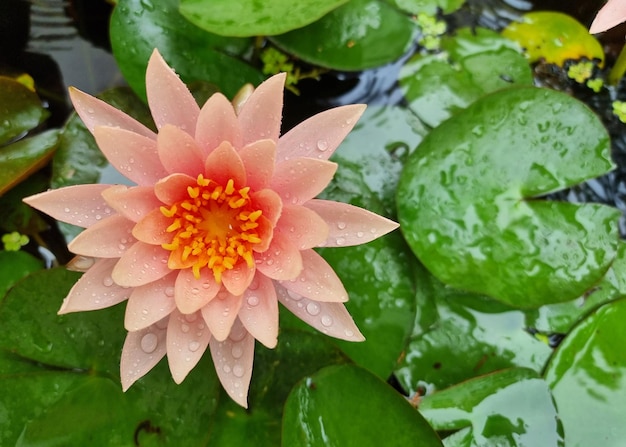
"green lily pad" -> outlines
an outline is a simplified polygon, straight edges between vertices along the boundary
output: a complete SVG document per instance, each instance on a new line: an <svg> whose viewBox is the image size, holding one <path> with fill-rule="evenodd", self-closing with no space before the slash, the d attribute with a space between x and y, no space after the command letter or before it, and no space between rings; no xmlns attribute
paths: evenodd
<svg viewBox="0 0 626 447"><path fill-rule="evenodd" d="M391 0L390 2L403 11L413 14L426 13L424 14L435 15L440 10L445 14L449 14L459 9L466 0Z"/></svg>
<svg viewBox="0 0 626 447"><path fill-rule="evenodd" d="M589 33L588 29L571 16L563 13L548 11L538 11L524 14L521 22L513 22L502 31L503 36L517 42L524 50L531 64L540 60L561 66L568 60L577 60L583 58L591 60L597 59L601 68L604 62L604 52L601 45L595 37Z"/></svg>
<svg viewBox="0 0 626 447"><path fill-rule="evenodd" d="M378 0L351 0L328 14L318 21L300 29L271 38L272 42L285 51L309 63L332 69L348 71L356 71L383 65L397 59L408 50L413 41L415 26L406 16L385 2Z"/></svg>
<svg viewBox="0 0 626 447"><path fill-rule="evenodd" d="M0 76L0 146L6 143L37 126L46 119L49 114L46 109L44 109L38 96L24 85L11 78Z"/></svg>
<svg viewBox="0 0 626 447"><path fill-rule="evenodd" d="M400 395L385 383L365 370L354 366L343 365L327 367L300 382L292 391L286 402L282 430L283 435L282 446L299 446L316 447L357 445L362 447L385 446L389 447L414 445L419 442L420 447L442 447L441 442L433 430L414 408Z"/></svg>
<svg viewBox="0 0 626 447"><path fill-rule="evenodd" d="M219 35L244 37L248 36L281 34L313 23L337 7L347 2L349 0L310 0L294 2L290 0L276 0L265 2L250 0L181 0L179 9L181 14L191 22L202 29Z"/></svg>
<svg viewBox="0 0 626 447"><path fill-rule="evenodd" d="M11 287L18 281L34 271L40 270L43 266L42 261L23 251L0 251L0 302Z"/></svg>
<svg viewBox="0 0 626 447"><path fill-rule="evenodd" d="M626 328L624 324L626 317L626 300L622 299L603 306L580 323L563 341L555 353L546 370L545 376L553 395L565 433L565 442L568 447L580 447L600 444L604 447L617 447L622 445L626 436L626 426L622 423L626 409L626 356L623 345L626 338Z"/></svg>
<svg viewBox="0 0 626 447"><path fill-rule="evenodd" d="M428 126L435 127L485 94L515 85L532 85L533 80L531 70L527 62L514 43L492 31L482 28L463 28L458 30L456 36L444 36L440 44L445 53L433 55L417 55L410 59L402 68L399 80L409 104L410 109Z"/></svg>
<svg viewBox="0 0 626 447"><path fill-rule="evenodd" d="M245 83L258 84L264 79L263 75L239 57L251 47L251 39L226 38L209 33L191 24L178 12L178 0L119 0L112 14L110 26L111 43L114 55L127 82L140 97L145 98L145 75L148 60L154 48L158 48L163 57L187 83L199 80L207 81L216 85L228 96L233 97Z"/></svg>
<svg viewBox="0 0 626 447"><path fill-rule="evenodd" d="M612 168L608 135L598 117L580 102L563 93L537 88L515 88L500 91L482 98L429 133L405 165L397 192L398 213L404 235L416 255L437 278L454 287L486 295L518 307L537 307L544 304L571 300L581 295L596 284L608 270L616 254L618 238L617 228L618 210L603 205L563 203L540 200L538 196L564 188L605 173Z"/></svg>
<svg viewBox="0 0 626 447"><path fill-rule="evenodd" d="M462 437L471 443L466 444L458 443L453 445L473 445L477 446L496 445L500 447L534 446L553 447L563 447L562 432L549 388L544 380L534 371L521 368L502 371L476 378L424 397L419 406L420 412L435 429L442 431L461 430L471 427L471 431L462 433Z"/></svg>

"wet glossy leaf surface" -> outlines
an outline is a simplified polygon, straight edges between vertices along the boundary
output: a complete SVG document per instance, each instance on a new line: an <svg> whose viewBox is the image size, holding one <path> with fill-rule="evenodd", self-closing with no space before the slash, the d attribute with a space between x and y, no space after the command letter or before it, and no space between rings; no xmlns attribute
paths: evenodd
<svg viewBox="0 0 626 447"><path fill-rule="evenodd" d="M274 0L270 2L258 2L251 0L181 0L179 9L182 15L199 27L213 33L226 36L248 36L281 34L307 25L319 19L335 8L347 2L348 0L311 0L296 2L289 0Z"/></svg>
<svg viewBox="0 0 626 447"><path fill-rule="evenodd" d="M553 91L534 88L515 88L501 91L482 98L429 133L405 166L398 189L398 211L403 233L412 249L428 269L442 281L454 287L487 295L519 307L537 307L544 304L571 300L581 295L599 281L611 265L617 249L617 220L620 214L616 209L600 205L548 202L536 197L605 173L612 168L606 130L595 115L581 103L566 95ZM568 170L558 169L567 164Z"/></svg>
<svg viewBox="0 0 626 447"><path fill-rule="evenodd" d="M29 274L42 268L43 264L40 260L29 254L23 251L0 251L0 283L0 303L11 287L18 281Z"/></svg>
<svg viewBox="0 0 626 447"><path fill-rule="evenodd" d="M418 439L420 447L431 447L442 446L441 442L433 430L419 414L404 398L379 379L362 369L354 366L345 365L327 367L300 382L290 394L286 404L282 430L283 434L282 446L333 447L356 445L364 447L385 445L386 447L414 445Z"/></svg>
<svg viewBox="0 0 626 447"><path fill-rule="evenodd" d="M465 0L392 0L391 3L396 5L400 9L409 13L414 14L425 13L431 15L435 15L440 9L443 13L448 14L455 11L461 7Z"/></svg>
<svg viewBox="0 0 626 447"><path fill-rule="evenodd" d="M307 62L336 70L354 71L381 65L391 62L399 58L411 45L415 26L406 16L385 2L377 0L352 0L328 14L318 21L306 27L271 38L274 43L284 50Z"/></svg>
<svg viewBox="0 0 626 447"><path fill-rule="evenodd" d="M552 391L564 428L566 445L570 447L580 447L594 445L600 442L602 446L611 447L622 446L626 436L626 427L623 422L626 411L626 357L623 342L626 337L626 300L622 299L601 307L572 330L559 347L547 368L545 377Z"/></svg>
<svg viewBox="0 0 626 447"><path fill-rule="evenodd" d="M0 76L0 146L6 143L37 126L48 116L48 112L44 109L38 96L24 85L11 78Z"/></svg>

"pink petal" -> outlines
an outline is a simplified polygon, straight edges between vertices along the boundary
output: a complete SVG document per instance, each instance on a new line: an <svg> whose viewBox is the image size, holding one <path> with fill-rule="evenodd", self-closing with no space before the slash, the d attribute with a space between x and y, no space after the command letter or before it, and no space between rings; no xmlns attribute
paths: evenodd
<svg viewBox="0 0 626 447"><path fill-rule="evenodd" d="M168 205L190 198L186 189L191 186L197 186L197 180L185 174L172 174L167 177L158 181L154 187L154 191L157 198L162 202Z"/></svg>
<svg viewBox="0 0 626 447"><path fill-rule="evenodd" d="M296 246L299 250L307 249L322 245L327 240L329 232L328 225L318 214L311 210L302 206L295 206L287 205L283 207L282 213L277 225L277 229L288 238L290 242Z"/></svg>
<svg viewBox="0 0 626 447"><path fill-rule="evenodd" d="M308 299L275 283L278 299L286 308L303 321L327 335L344 340L357 342L366 340L358 329L349 313L346 309L344 304L331 302L321 302Z"/></svg>
<svg viewBox="0 0 626 447"><path fill-rule="evenodd" d="M399 227L397 223L364 209L344 203L331 201L314 199L306 203L304 206L314 211L327 223L330 230L328 237L324 245L333 247L359 245L369 242L390 232Z"/></svg>
<svg viewBox="0 0 626 447"><path fill-rule="evenodd" d="M66 269L72 271L80 272L84 272L88 271L92 267L93 267L97 259L92 257L86 257L78 255L70 260L66 265Z"/></svg>
<svg viewBox="0 0 626 447"><path fill-rule="evenodd" d="M268 187L274 172L276 149L275 141L269 140L260 140L246 146L239 151L239 155L241 158L247 174L247 184L254 190L261 190Z"/></svg>
<svg viewBox="0 0 626 447"><path fill-rule="evenodd" d="M223 290L217 294L217 296L201 309L203 317L215 339L219 341L224 341L228 336L242 304L242 296L235 296Z"/></svg>
<svg viewBox="0 0 626 447"><path fill-rule="evenodd" d="M174 310L171 314L167 330L167 353L170 370L173 378L176 383L180 384L198 362L204 353L209 343L211 337L211 333L207 328L204 321L198 312L186 315Z"/></svg>
<svg viewBox="0 0 626 447"><path fill-rule="evenodd" d="M228 141L236 148L241 147L241 137L238 120L232 105L222 94L216 93L209 98L200 111L195 137L204 156L208 155L224 141Z"/></svg>
<svg viewBox="0 0 626 447"><path fill-rule="evenodd" d="M366 108L366 105L348 105L331 109L317 114L296 126L279 139L277 149L277 163L291 159L301 157L328 159L352 129Z"/></svg>
<svg viewBox="0 0 626 447"><path fill-rule="evenodd" d="M158 154L162 164L169 173L184 173L194 177L201 173L204 159L197 143L191 136L177 127L170 125L165 125L160 130L157 139L157 146Z"/></svg>
<svg viewBox="0 0 626 447"><path fill-rule="evenodd" d="M180 271L176 280L175 293L176 306L181 313L186 314L190 314L195 312L203 307L208 303L215 298L221 287L216 281L211 271L203 268L200 272L200 278L196 279L191 269L186 269Z"/></svg>
<svg viewBox="0 0 626 447"><path fill-rule="evenodd" d="M236 94L232 101L232 105L237 115L240 114L243 107L254 91L255 90L252 84L245 84Z"/></svg>
<svg viewBox="0 0 626 447"><path fill-rule="evenodd" d="M120 363L120 372L123 391L126 391L135 382L142 377L154 367L164 356L166 352L166 339L167 317L147 328L137 331L128 333L123 348Z"/></svg>
<svg viewBox="0 0 626 447"><path fill-rule="evenodd" d="M329 161L306 158L299 158L286 161L276 166L276 171L271 183L272 190L275 190L286 203L294 204L301 204L317 196L329 183L332 179L337 168L337 164Z"/></svg>
<svg viewBox="0 0 626 447"><path fill-rule="evenodd" d="M269 189L265 189L253 192L250 194L252 206L256 209L262 209L262 215L269 220L273 227L276 223L281 214L282 208L282 200L277 193Z"/></svg>
<svg viewBox="0 0 626 447"><path fill-rule="evenodd" d="M156 134L133 118L123 112L108 104L73 87L69 87L69 92L70 98L78 114L91 133L93 133L95 128L99 126L118 127L144 136L152 139L156 139Z"/></svg>
<svg viewBox="0 0 626 447"><path fill-rule="evenodd" d="M49 215L57 220L86 228L98 222L103 218L110 216L114 214L113 210L105 201L102 196L103 191L111 187L110 185L100 184L92 184L88 185L79 185L66 187L37 194L23 199L25 203Z"/></svg>
<svg viewBox="0 0 626 447"><path fill-rule="evenodd" d="M210 347L211 353L216 370L221 383L225 390L233 400L243 407L247 409L247 396L252 372L254 356L254 339L246 330L238 319L234 323L229 337L225 341L220 341L213 337L210 341Z"/></svg>
<svg viewBox="0 0 626 447"><path fill-rule="evenodd" d="M119 215L115 215L101 221L85 230L69 243L68 248L71 252L84 256L100 258L120 258L133 243L137 242L132 235L132 229L135 223Z"/></svg>
<svg viewBox="0 0 626 447"><path fill-rule="evenodd" d="M177 126L191 135L195 135L196 124L200 110L198 105L186 86L177 75L167 64L155 48L150 58L146 73L146 90L148 103L158 130L167 124Z"/></svg>
<svg viewBox="0 0 626 447"><path fill-rule="evenodd" d="M238 262L233 269L227 270L222 273L222 282L227 291L234 295L242 295L254 278L255 272L254 265L251 269L247 264L244 260L244 262Z"/></svg>
<svg viewBox="0 0 626 447"><path fill-rule="evenodd" d="M136 223L144 216L156 208L159 208L163 203L157 199L154 193L154 188L151 186L143 186L129 187L122 185L114 185L103 191L102 196L111 207L120 214Z"/></svg>
<svg viewBox="0 0 626 447"><path fill-rule="evenodd" d="M161 320L170 314L176 307L174 299L174 282L176 278L177 272L173 272L158 280L146 285L134 288L128 300L125 313L125 328L129 331L136 331L141 330Z"/></svg>
<svg viewBox="0 0 626 447"><path fill-rule="evenodd" d="M106 127L95 127L94 136L99 147L111 164L125 177L140 185L152 185L159 179L168 175L158 157L155 141L141 135L120 128Z"/></svg>
<svg viewBox="0 0 626 447"><path fill-rule="evenodd" d="M146 244L142 242L137 242L129 248L120 259L113 270L112 276L115 282L123 286L132 287L138 287L160 279L172 271L167 266L168 257L170 252L159 246Z"/></svg>
<svg viewBox="0 0 626 447"><path fill-rule="evenodd" d="M172 218L165 217L160 209L156 209L149 213L140 221L135 225L132 231L133 236L138 240L153 245L160 245L166 243L170 243L172 239L172 233L168 233L166 230L172 223Z"/></svg>
<svg viewBox="0 0 626 447"><path fill-rule="evenodd" d="M589 32L593 34L605 31L618 25L626 20L626 2L623 0L608 0L606 4L601 8L591 25Z"/></svg>
<svg viewBox="0 0 626 447"><path fill-rule="evenodd" d="M258 86L243 105L238 117L242 133L242 143L245 145L258 140L269 139L273 140L277 143L280 132L280 127L282 118L283 92L286 76L285 72L273 76Z"/></svg>
<svg viewBox="0 0 626 447"><path fill-rule="evenodd" d="M261 274L257 274L243 297L243 304L238 315L240 320L251 335L269 348L275 348L277 341L279 318L278 303L273 281Z"/></svg>
<svg viewBox="0 0 626 447"><path fill-rule="evenodd" d="M332 302L344 302L348 301L348 295L340 280L330 265L318 254L312 250L305 250L300 252L302 256L303 266L301 274L296 278L286 281L280 281L280 284L285 288L315 301Z"/></svg>
<svg viewBox="0 0 626 447"><path fill-rule="evenodd" d="M242 160L229 142L225 141L209 154L205 162L205 177L212 180L225 187L229 179L233 179L236 188L241 188L246 186L246 172Z"/></svg>
<svg viewBox="0 0 626 447"><path fill-rule="evenodd" d="M276 280L290 280L295 278L302 273L303 263L301 253L295 245L291 243L288 237L280 233L275 233L270 245L268 249L264 252L255 254L256 268L266 276Z"/></svg>
<svg viewBox="0 0 626 447"><path fill-rule="evenodd" d="M116 259L101 259L95 261L94 265L76 282L65 299L58 313L63 314L74 312L94 310L101 309L115 305L127 299L132 290L115 284L111 277L111 273L117 261Z"/></svg>

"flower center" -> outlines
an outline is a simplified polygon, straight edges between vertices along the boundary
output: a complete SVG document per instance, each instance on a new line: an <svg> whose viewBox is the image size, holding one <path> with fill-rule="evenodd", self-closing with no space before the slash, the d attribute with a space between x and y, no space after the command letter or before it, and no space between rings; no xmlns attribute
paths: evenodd
<svg viewBox="0 0 626 447"><path fill-rule="evenodd" d="M172 223L168 226L166 231L173 234L172 241L161 246L171 252L168 261L168 266L172 269L192 268L195 277L199 279L201 269L206 267L212 271L216 281L220 284L222 273L226 270L233 269L242 258L250 268L254 266L252 250L261 240L256 230L259 225L257 222L263 211L253 209L249 196L249 187L235 189L233 180L229 179L224 187L200 174L197 179L197 185L187 187L187 198L168 207L162 206L160 209L163 215L172 219Z"/></svg>

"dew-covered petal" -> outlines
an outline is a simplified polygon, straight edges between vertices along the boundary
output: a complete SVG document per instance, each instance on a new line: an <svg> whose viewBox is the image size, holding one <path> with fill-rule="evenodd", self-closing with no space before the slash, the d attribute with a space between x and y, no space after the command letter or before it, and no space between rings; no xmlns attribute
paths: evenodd
<svg viewBox="0 0 626 447"><path fill-rule="evenodd" d="M210 349L212 358L220 381L225 390L232 399L244 408L247 408L247 398L248 390L252 373L254 356L254 337L248 333L241 322L237 319L234 323L229 336L221 342L214 337L210 340Z"/></svg>
<svg viewBox="0 0 626 447"><path fill-rule="evenodd" d="M268 187L274 172L276 149L276 143L272 140L259 140L246 146L239 151L239 154L245 167L247 178L247 184L254 190L260 190Z"/></svg>
<svg viewBox="0 0 626 447"><path fill-rule="evenodd" d="M329 183L332 179L336 171L337 167L336 163L324 160L304 158L297 158L288 160L276 166L276 171L271 182L271 188L279 194L286 204L301 204L317 196Z"/></svg>
<svg viewBox="0 0 626 447"><path fill-rule="evenodd" d="M85 272L95 265L97 258L81 256L82 255L77 255L70 260L66 265L66 269L70 271L81 272Z"/></svg>
<svg viewBox="0 0 626 447"><path fill-rule="evenodd" d="M198 145L194 139L188 134L179 128L171 125L165 125L160 130L157 139L157 146L158 154L162 164L169 173L185 173L195 178L201 172L204 158Z"/></svg>
<svg viewBox="0 0 626 447"><path fill-rule="evenodd" d="M223 186L226 185L229 179L233 179L236 188L241 188L246 186L246 172L242 161L238 154L230 143L226 141L220 144L217 148L210 153L205 162L205 177L214 181Z"/></svg>
<svg viewBox="0 0 626 447"><path fill-rule="evenodd" d="M283 204L282 200L278 194L270 189L263 189L263 190L252 192L250 195L251 201L251 205L254 209L258 209L262 210L262 215L269 220L272 226L274 226L278 220L281 214Z"/></svg>
<svg viewBox="0 0 626 447"><path fill-rule="evenodd" d="M337 338L356 342L365 340L343 303L327 302L322 302L308 299L275 283L276 292L279 300L286 308L303 321L325 334Z"/></svg>
<svg viewBox="0 0 626 447"><path fill-rule="evenodd" d="M366 210L349 204L338 202L315 199L307 202L304 206L316 212L323 220L327 222L329 229L329 235L324 245L333 247L358 245L369 242L390 232L399 227L399 224L388 219Z"/></svg>
<svg viewBox="0 0 626 447"><path fill-rule="evenodd" d="M181 383L187 375L199 361L208 346L211 334L199 312L184 315L175 309L170 316L169 323L167 329L167 355L170 370L173 378L176 383Z"/></svg>
<svg viewBox="0 0 626 447"><path fill-rule="evenodd" d="M94 310L101 309L115 305L127 299L132 290L127 288L122 287L115 283L112 278L112 271L118 259L100 259L95 261L94 265L86 271L78 281L74 285L65 299L58 313L63 314L74 312Z"/></svg>
<svg viewBox="0 0 626 447"><path fill-rule="evenodd" d="M111 185L101 184L90 184L88 185L82 185L70 186L58 189L46 191L23 199L24 202L36 209L47 214L57 220L86 228L100 221L104 218L115 214L111 206L107 204L102 196L103 192L112 186Z"/></svg>
<svg viewBox="0 0 626 447"><path fill-rule="evenodd" d="M119 215L115 215L101 221L85 230L69 243L68 248L71 252L79 255L100 258L120 258L136 241L132 234L132 229L135 223Z"/></svg>
<svg viewBox="0 0 626 447"><path fill-rule="evenodd" d="M177 126L191 135L195 135L196 124L200 109L187 87L167 64L155 48L148 63L146 74L146 93L150 110L158 129L160 129L167 124Z"/></svg>
<svg viewBox="0 0 626 447"><path fill-rule="evenodd" d="M142 186L128 187L124 185L114 185L102 191L102 196L108 205L121 215L137 223L144 216L156 208L164 204L156 198L153 186Z"/></svg>
<svg viewBox="0 0 626 447"><path fill-rule="evenodd" d="M277 224L277 229L284 235L300 250L307 249L323 245L327 239L329 233L328 224L315 212L302 206L284 205L281 216Z"/></svg>
<svg viewBox="0 0 626 447"><path fill-rule="evenodd" d="M161 320L171 313L176 307L174 299L174 283L176 278L177 272L173 272L158 280L140 287L133 288L128 300L126 308L124 326L129 331L137 331L145 328Z"/></svg>
<svg viewBox="0 0 626 447"><path fill-rule="evenodd" d="M366 105L359 104L355 105L348 105L331 109L317 114L299 124L284 135L280 137L277 147L277 162L279 163L286 160L301 157L328 159L352 129L366 108Z"/></svg>
<svg viewBox="0 0 626 447"><path fill-rule="evenodd" d="M130 332L127 335L122 351L120 363L120 372L123 391L126 391L135 382L142 377L154 367L166 355L166 330L168 322L168 316L166 318L142 330Z"/></svg>
<svg viewBox="0 0 626 447"><path fill-rule="evenodd" d="M151 245L141 242L137 242L129 248L120 259L113 270L112 276L115 282L123 286L132 287L138 287L160 279L172 271L167 267L167 262L170 252L159 246Z"/></svg>
<svg viewBox="0 0 626 447"><path fill-rule="evenodd" d="M277 341L279 318L278 303L273 281L261 274L257 273L254 279L244 294L241 308L238 315L240 320L251 335L269 348L275 348Z"/></svg>
<svg viewBox="0 0 626 447"><path fill-rule="evenodd" d="M606 4L601 8L592 23L589 32L594 34L608 30L625 21L626 21L626 2L623 0L608 0Z"/></svg>
<svg viewBox="0 0 626 447"><path fill-rule="evenodd" d="M90 132L94 132L95 127L101 126L114 127L118 127L152 139L156 139L156 134L145 126L130 116L118 109L104 102L73 87L69 87L69 92L70 98L78 114Z"/></svg>
<svg viewBox="0 0 626 447"><path fill-rule="evenodd" d="M176 305L179 311L184 314L190 314L195 312L200 309L213 299L219 291L221 287L216 281L211 270L205 268L200 271L200 277L196 279L191 269L185 269L180 271L176 280L175 289L175 297Z"/></svg>
<svg viewBox="0 0 626 447"><path fill-rule="evenodd" d="M250 268L246 262L240 262L235 265L233 269L225 270L222 274L222 282L227 291L234 295L242 295L254 278L255 272L255 267Z"/></svg>
<svg viewBox="0 0 626 447"><path fill-rule="evenodd" d="M140 221L135 225L132 231L133 236L138 240L153 245L160 245L166 243L170 243L172 239L172 233L169 233L165 230L172 224L172 218L165 217L160 209L155 209L149 213Z"/></svg>
<svg viewBox="0 0 626 447"><path fill-rule="evenodd" d="M222 341L226 339L236 318L242 303L242 296L235 296L222 289L217 296L201 309L202 315L210 330L213 335L218 341Z"/></svg>
<svg viewBox="0 0 626 447"><path fill-rule="evenodd" d="M208 155L224 141L228 141L236 148L241 147L241 137L238 120L232 105L225 96L220 93L216 93L209 98L200 111L195 135L195 139L198 143L204 156Z"/></svg>
<svg viewBox="0 0 626 447"><path fill-rule="evenodd" d="M298 277L288 281L280 281L280 284L287 289L313 300L327 302L344 302L348 301L348 295L342 283L330 265L318 254L312 250L304 250L300 252L301 254L303 263L303 267L302 271Z"/></svg>
<svg viewBox="0 0 626 447"><path fill-rule="evenodd" d="M161 163L159 159L156 147L156 141L146 137L124 129L109 127L95 127L94 136L99 147L111 164L124 176L139 185L151 185L168 174Z"/></svg>
<svg viewBox="0 0 626 447"><path fill-rule="evenodd" d="M158 181L154 187L154 191L157 198L162 202L168 205L190 198L186 188L197 186L197 181L196 179L185 174L172 174Z"/></svg>
<svg viewBox="0 0 626 447"><path fill-rule="evenodd" d="M242 143L245 145L258 140L269 139L277 142L280 132L280 127L282 118L283 92L286 76L285 72L273 76L258 86L242 106L241 111L238 116L242 135Z"/></svg>
<svg viewBox="0 0 626 447"><path fill-rule="evenodd" d="M303 267L303 261L300 251L295 245L291 243L288 237L280 233L275 233L268 249L261 253L255 253L255 261L257 270L270 278L277 280L288 280L296 278L301 274Z"/></svg>

